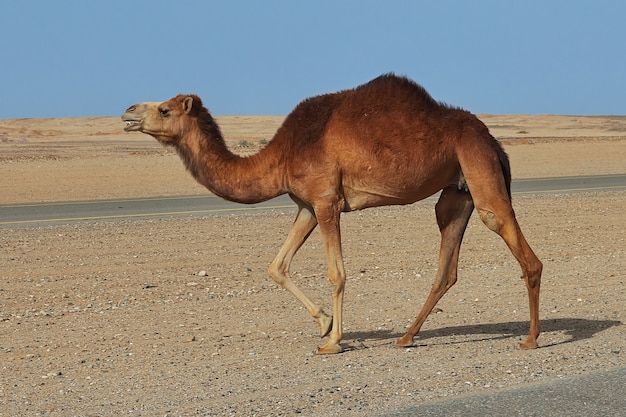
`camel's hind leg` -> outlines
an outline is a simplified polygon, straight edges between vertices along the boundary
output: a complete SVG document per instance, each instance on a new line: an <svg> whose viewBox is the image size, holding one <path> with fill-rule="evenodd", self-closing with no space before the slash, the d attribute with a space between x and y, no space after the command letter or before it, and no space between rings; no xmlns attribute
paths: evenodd
<svg viewBox="0 0 626 417"><path fill-rule="evenodd" d="M501 236L521 266L523 278L526 284L529 298L530 318L530 327L527 340L520 344L522 349L532 349L537 347L537 339L540 333L539 322L539 299L542 264L528 244L518 224L509 199L503 200L500 195L493 198L485 198L483 190L476 192L475 202L478 213L487 227Z"/></svg>
<svg viewBox="0 0 626 417"><path fill-rule="evenodd" d="M523 278L526 284L529 298L530 316L530 328L527 340L520 345L524 349L536 348L539 334L539 299L542 264L528 244L517 222L511 203L510 193L507 191L510 174L507 156L500 147L492 148L485 146L488 142L473 141L468 138L464 143L473 143L476 148L459 149L459 160L475 205L481 219L488 228L501 236L521 266Z"/></svg>
<svg viewBox="0 0 626 417"><path fill-rule="evenodd" d="M437 274L429 295L418 316L405 335L396 341L399 346L407 347L412 345L415 337L429 314L437 303L450 287L454 285L457 279L458 256L462 239L474 206L470 194L453 186L444 189L436 206L437 221L441 232L441 244Z"/></svg>
<svg viewBox="0 0 626 417"><path fill-rule="evenodd" d="M333 319L324 312L321 307L311 301L291 279L289 275L289 270L291 262L295 254L306 240L317 224L317 220L311 209L301 204L296 218L294 222L287 238L276 257L271 264L269 268L269 272L274 281L290 292L301 302L302 302L312 316L317 320L320 327L320 336L324 337L331 331Z"/></svg>

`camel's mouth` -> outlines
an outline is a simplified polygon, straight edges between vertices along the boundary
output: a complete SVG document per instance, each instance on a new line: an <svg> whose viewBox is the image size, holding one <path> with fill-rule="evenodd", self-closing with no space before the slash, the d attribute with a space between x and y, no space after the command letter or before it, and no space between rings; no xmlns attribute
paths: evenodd
<svg viewBox="0 0 626 417"><path fill-rule="evenodd" d="M124 121L126 125L123 130L127 132L133 131L137 131L141 129L141 120L124 120Z"/></svg>

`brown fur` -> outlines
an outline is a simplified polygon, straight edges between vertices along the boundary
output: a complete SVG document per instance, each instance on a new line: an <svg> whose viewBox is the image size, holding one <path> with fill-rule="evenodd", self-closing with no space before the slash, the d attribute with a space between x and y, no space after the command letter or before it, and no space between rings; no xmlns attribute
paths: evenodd
<svg viewBox="0 0 626 417"><path fill-rule="evenodd" d="M271 142L257 154L246 158L235 155L227 149L219 128L198 97L181 95L162 103L141 103L130 107L122 117L128 124L126 130L150 134L164 144L174 146L192 175L212 192L226 199L244 203L255 203L288 193L299 207L295 222L284 244L269 269L272 278L298 298L319 322L322 336L329 335L328 343L318 349L319 354L341 352L343 294L345 280L340 233L340 212L394 204L410 204L443 190L436 206L437 221L442 235L438 271L430 294L418 316L398 345L410 346L426 318L437 302L456 281L459 248L470 216L475 206L486 225L502 237L520 264L528 290L530 307L530 332L522 348L534 348L539 334L538 303L542 265L527 243L515 218L510 197L511 176L508 157L483 123L469 112L437 102L420 86L407 78L386 74L354 89L313 97L303 101L289 114ZM325 243L329 278L333 284L333 319L303 293L288 276L292 258L318 224Z"/></svg>

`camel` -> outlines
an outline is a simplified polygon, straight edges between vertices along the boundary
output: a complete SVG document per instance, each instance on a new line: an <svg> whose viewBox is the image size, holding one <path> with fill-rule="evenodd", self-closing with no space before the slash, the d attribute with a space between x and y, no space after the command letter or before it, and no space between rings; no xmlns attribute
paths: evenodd
<svg viewBox="0 0 626 417"><path fill-rule="evenodd" d="M474 207L484 224L502 238L520 265L529 296L530 316L529 335L519 346L524 349L536 348L539 334L539 298L542 264L527 242L517 222L511 201L511 177L508 157L499 143L480 120L470 112L434 100L424 88L408 78L390 74L385 74L355 88L308 98L298 104L286 118L271 141L257 153L248 157L237 156L228 149L217 123L197 95L179 95L165 102L146 102L130 106L122 116L127 132L138 131L152 136L164 145L173 146L194 178L217 196L239 203L258 203L287 193L297 205L296 218L283 245L269 267L269 273L273 280L294 295L317 321L322 338L328 336L327 342L316 350L318 354L342 353L342 310L346 277L342 253L340 219L341 213L378 206L411 204L441 191L435 210L441 238L438 268L432 289L416 319L396 344L401 347L410 347L424 322L441 297L456 283L460 245ZM289 276L290 265L295 254L318 224L323 239L328 267L328 278L332 284L333 314L329 315L298 288Z"/></svg>

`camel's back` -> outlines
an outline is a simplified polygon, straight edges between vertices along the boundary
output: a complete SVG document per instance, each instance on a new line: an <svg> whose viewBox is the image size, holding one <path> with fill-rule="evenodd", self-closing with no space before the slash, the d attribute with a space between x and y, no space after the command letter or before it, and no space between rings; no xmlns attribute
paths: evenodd
<svg viewBox="0 0 626 417"><path fill-rule="evenodd" d="M466 111L448 106L433 99L424 88L407 78L390 74L386 74L356 88L313 97L303 101L288 115L274 139L282 145L301 150L317 146L320 141L355 141L352 146L372 146L406 151L406 144L431 146L433 142L440 142L441 136L455 136L465 121L476 118Z"/></svg>
<svg viewBox="0 0 626 417"><path fill-rule="evenodd" d="M324 150L326 157L333 155L339 158L354 158L387 164L414 164L424 158L439 158L448 159L453 156L457 141L461 138L463 129L472 123L480 129L485 126L471 113L436 101L420 86L407 78L386 74L356 88L310 98L300 103L287 117L276 138L284 147L297 151L291 156L305 155L310 159Z"/></svg>
<svg viewBox="0 0 626 417"><path fill-rule="evenodd" d="M367 83L350 90L340 91L337 95L342 96L346 105L358 108L364 105L379 110L386 110L396 108L402 108L423 111L436 111L449 107L435 100L423 87L406 77L402 77L391 74L384 74L374 79Z"/></svg>

